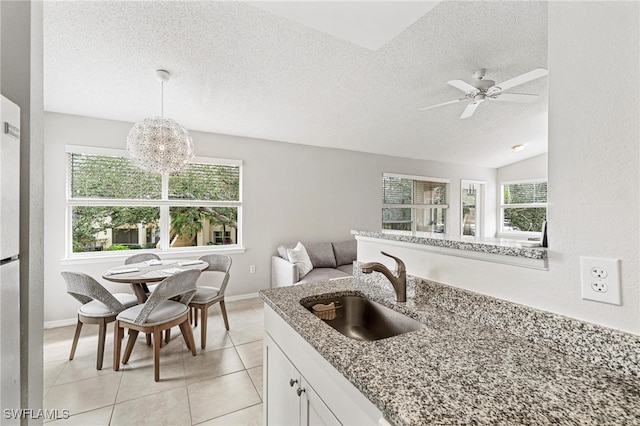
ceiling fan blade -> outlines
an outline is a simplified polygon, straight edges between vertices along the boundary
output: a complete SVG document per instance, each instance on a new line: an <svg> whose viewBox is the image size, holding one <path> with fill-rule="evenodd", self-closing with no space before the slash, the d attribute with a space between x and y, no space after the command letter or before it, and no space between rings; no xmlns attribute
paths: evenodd
<svg viewBox="0 0 640 426"><path fill-rule="evenodd" d="M475 100L471 102L470 102L465 109L460 117L460 119L464 119L470 117L475 111L482 101L483 100Z"/></svg>
<svg viewBox="0 0 640 426"><path fill-rule="evenodd" d="M548 70L544 68L538 68L531 71L503 82L495 85L492 89L499 89L503 91L508 89L525 83L547 75L548 75Z"/></svg>
<svg viewBox="0 0 640 426"><path fill-rule="evenodd" d="M438 107L455 103L466 100L468 98L462 98L460 99L459 99L442 103L430 106L418 108L420 109L417 110L422 111Z"/></svg>
<svg viewBox="0 0 640 426"><path fill-rule="evenodd" d="M477 93L478 89L471 85L461 80L451 80L446 83L465 92L466 93L472 91Z"/></svg>
<svg viewBox="0 0 640 426"><path fill-rule="evenodd" d="M532 94L503 93L501 93L495 97L487 96L487 99L498 101L514 102L523 103L527 103L535 101L538 97L538 95Z"/></svg>

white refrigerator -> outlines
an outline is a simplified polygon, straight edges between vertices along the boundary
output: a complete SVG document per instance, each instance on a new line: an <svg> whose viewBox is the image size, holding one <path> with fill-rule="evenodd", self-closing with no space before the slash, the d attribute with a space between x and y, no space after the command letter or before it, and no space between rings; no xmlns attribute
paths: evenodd
<svg viewBox="0 0 640 426"><path fill-rule="evenodd" d="M20 111L19 107L1 95L0 120L0 227L0 400L1 408L0 415L2 424L20 424L19 419L6 417L6 410L20 410L20 289L19 220L20 142Z"/></svg>

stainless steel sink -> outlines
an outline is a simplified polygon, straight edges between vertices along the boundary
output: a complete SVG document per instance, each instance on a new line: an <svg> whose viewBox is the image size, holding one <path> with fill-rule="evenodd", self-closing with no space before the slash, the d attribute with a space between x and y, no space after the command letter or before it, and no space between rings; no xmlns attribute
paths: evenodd
<svg viewBox="0 0 640 426"><path fill-rule="evenodd" d="M303 306L318 316L329 325L342 334L353 339L364 341L372 341L391 337L425 328L425 325L411 318L364 297L356 295L347 295L321 299L303 303ZM332 302L334 308L327 308Z"/></svg>

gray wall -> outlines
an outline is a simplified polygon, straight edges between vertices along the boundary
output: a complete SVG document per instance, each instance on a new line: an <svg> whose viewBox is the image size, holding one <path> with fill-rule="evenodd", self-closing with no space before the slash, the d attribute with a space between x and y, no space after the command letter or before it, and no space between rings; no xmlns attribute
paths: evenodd
<svg viewBox="0 0 640 426"><path fill-rule="evenodd" d="M407 159L270 141L197 132L192 132L197 155L243 160L243 229L245 254L233 254L232 277L227 291L230 296L252 293L270 286L270 257L281 243L339 241L352 239L351 229L381 229L381 176L383 172L402 173L451 179L451 198L450 219L453 232L459 232L459 191L461 177L487 181L488 193L495 194L495 169L482 168ZM64 285L59 272L64 268L80 268L96 277L107 268L122 263L122 258L101 263L82 261L59 261L64 257L65 221L65 144L84 145L124 149L128 132L132 124L60 114L47 113L45 117L46 149L47 162L45 166L46 184L45 268L46 272L45 292L46 300L45 322L60 321L73 317L77 305L64 292ZM249 274L249 265L256 265L256 274ZM496 222L493 215L489 220Z"/></svg>

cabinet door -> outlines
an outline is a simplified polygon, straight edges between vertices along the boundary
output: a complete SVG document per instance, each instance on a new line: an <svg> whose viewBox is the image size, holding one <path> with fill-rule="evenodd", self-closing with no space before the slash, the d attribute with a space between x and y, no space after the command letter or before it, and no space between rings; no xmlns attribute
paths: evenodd
<svg viewBox="0 0 640 426"><path fill-rule="evenodd" d="M300 424L306 426L337 426L341 424L326 405L304 379L301 386L304 391L301 394L301 420Z"/></svg>
<svg viewBox="0 0 640 426"><path fill-rule="evenodd" d="M264 356L266 365L265 389L266 407L266 424L274 426L296 426L300 424L300 398L297 394L296 391L300 385L300 375L290 362L273 341L267 336L265 336Z"/></svg>

